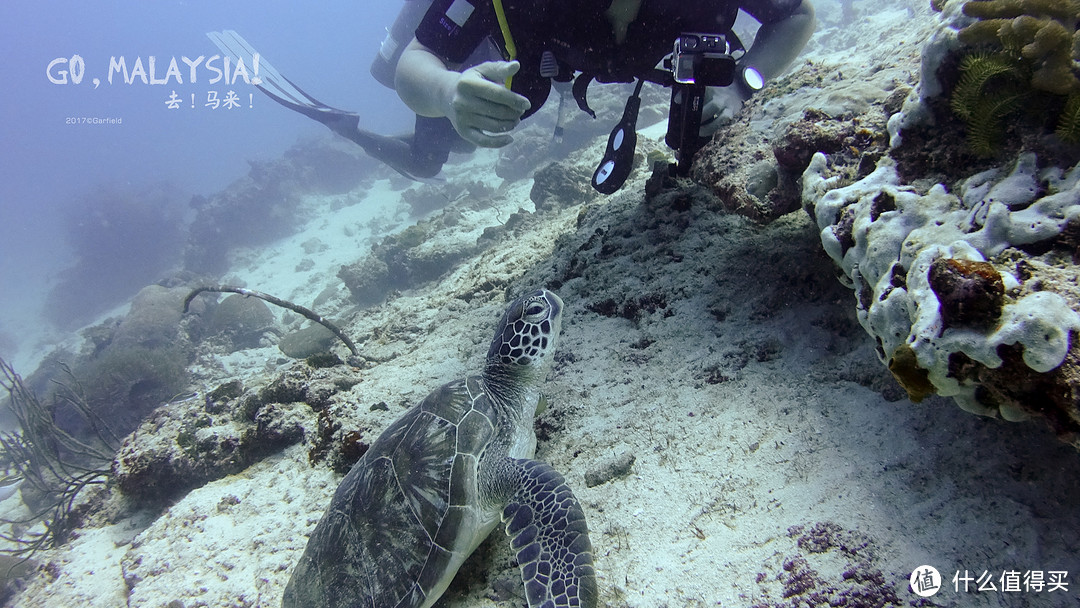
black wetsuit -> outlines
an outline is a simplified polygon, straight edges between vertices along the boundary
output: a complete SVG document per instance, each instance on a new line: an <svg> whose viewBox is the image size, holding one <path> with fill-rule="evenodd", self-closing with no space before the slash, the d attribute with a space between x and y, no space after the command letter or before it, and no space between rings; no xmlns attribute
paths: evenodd
<svg viewBox="0 0 1080 608"><path fill-rule="evenodd" d="M506 18L521 67L513 78L511 90L529 99L531 106L523 118L539 110L549 94L552 80L567 81L582 77L600 82L630 82L646 75L671 52L675 39L683 32L728 34L740 8L763 24L788 18L800 5L802 0L642 0L637 16L629 25L624 42L616 45L611 25L604 13L611 0L502 0ZM435 0L416 31L417 40L449 64L462 64L488 37L505 52L504 38L491 0ZM413 148L415 159L442 166L456 136L448 119L418 117ZM558 72L555 76L542 75L541 61L545 51L557 61ZM583 93L578 100L583 105Z"/></svg>

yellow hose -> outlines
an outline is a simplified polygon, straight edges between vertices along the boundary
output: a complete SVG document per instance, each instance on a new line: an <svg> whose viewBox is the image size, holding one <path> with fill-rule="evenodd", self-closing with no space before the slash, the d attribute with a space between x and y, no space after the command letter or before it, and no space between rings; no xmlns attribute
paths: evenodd
<svg viewBox="0 0 1080 608"><path fill-rule="evenodd" d="M508 61L513 61L517 56L516 46L514 42L502 4L502 0L493 0L493 3L499 25L503 38ZM506 79L505 85L507 89L510 89L512 84L512 75Z"/></svg>

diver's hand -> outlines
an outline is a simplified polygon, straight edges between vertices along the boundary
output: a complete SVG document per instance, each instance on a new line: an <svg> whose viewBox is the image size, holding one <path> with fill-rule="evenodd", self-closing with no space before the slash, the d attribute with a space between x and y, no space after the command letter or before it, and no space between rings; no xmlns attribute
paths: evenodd
<svg viewBox="0 0 1080 608"><path fill-rule="evenodd" d="M723 126L731 122L742 107L744 101L735 86L723 87L709 87L706 92L706 97L703 106L701 123L698 134L702 137L711 138L713 134Z"/></svg>
<svg viewBox="0 0 1080 608"><path fill-rule="evenodd" d="M455 129L465 140L482 147L499 147L507 145L513 139L507 133L517 127L523 113L531 107L527 98L510 91L504 85L506 79L516 73L521 65L517 62L493 61L480 64L464 71L452 83L445 95L446 116L450 119Z"/></svg>

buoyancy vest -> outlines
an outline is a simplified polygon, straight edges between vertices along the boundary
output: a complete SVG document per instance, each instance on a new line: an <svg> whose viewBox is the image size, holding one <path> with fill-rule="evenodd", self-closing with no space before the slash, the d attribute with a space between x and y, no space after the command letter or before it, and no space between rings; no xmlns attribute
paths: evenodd
<svg viewBox="0 0 1080 608"><path fill-rule="evenodd" d="M512 34L521 68L513 78L511 90L529 99L532 104L527 116L541 107L549 94L552 80L567 82L576 78L575 95L579 105L588 111L584 96L589 82L631 82L639 78L649 79L654 69L671 50L675 39L683 32L715 33L729 35L740 7L762 23L787 17L802 0L642 0L637 17L630 23L623 43L616 44L611 26L604 13L611 0L501 0L508 27ZM505 51L504 38L491 0L435 0L416 32L419 41L451 64L460 63L486 38L490 38Z"/></svg>
<svg viewBox="0 0 1080 608"><path fill-rule="evenodd" d="M674 40L684 31L728 33L739 8L732 2L703 1L693 2L662 0L643 0L636 18L629 24L625 39L621 44L616 44L612 27L601 9L559 8L574 4L555 0L503 0L517 44L520 69L513 82L513 90L530 99L533 108L539 108L548 95L552 80L567 81L575 78L574 94L579 106L592 114L585 100L586 88L592 80L603 83L626 82L649 76L666 55L671 53ZM549 79L543 75L545 57L550 66L552 57L558 66L558 74ZM529 24L514 30L516 23Z"/></svg>

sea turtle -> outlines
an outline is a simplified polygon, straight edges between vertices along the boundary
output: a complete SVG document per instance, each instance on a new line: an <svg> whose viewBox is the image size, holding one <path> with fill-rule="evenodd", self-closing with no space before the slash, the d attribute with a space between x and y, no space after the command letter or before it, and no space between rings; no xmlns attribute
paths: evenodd
<svg viewBox="0 0 1080 608"><path fill-rule="evenodd" d="M536 443L532 420L539 402L538 384L546 375L561 327L562 300L549 290L539 290L512 302L501 319L487 355L483 373L443 385L389 426L343 479L321 521L316 526L286 588L283 608L428 608L440 597L467 556L482 542L501 519L516 554L530 608L596 607L597 595L590 542L583 511L563 477L549 465L532 459Z"/></svg>

